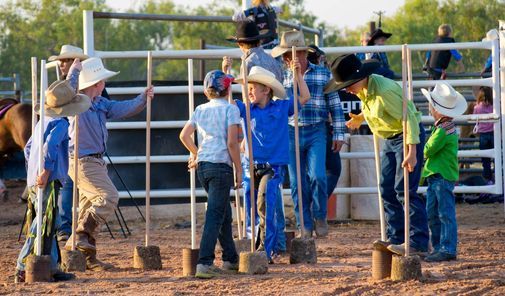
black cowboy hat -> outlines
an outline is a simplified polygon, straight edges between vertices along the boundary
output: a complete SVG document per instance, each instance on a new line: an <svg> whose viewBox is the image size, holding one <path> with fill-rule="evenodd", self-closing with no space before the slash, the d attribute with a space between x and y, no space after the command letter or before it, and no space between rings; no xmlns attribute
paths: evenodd
<svg viewBox="0 0 505 296"><path fill-rule="evenodd" d="M347 54L336 57L330 66L333 77L326 85L323 92L327 93L345 88L367 77L381 65L377 60L372 59L370 60L366 60L362 63L354 54Z"/></svg>
<svg viewBox="0 0 505 296"><path fill-rule="evenodd" d="M321 56L325 55L325 52L323 51L315 45L314 44L310 44L309 46L308 44L308 51L307 58L311 63L316 64L317 64L317 58L318 60Z"/></svg>
<svg viewBox="0 0 505 296"><path fill-rule="evenodd" d="M376 29L371 35L370 39L367 44L369 46L375 45L375 40L381 37L383 37L387 39L391 37L392 35L391 33L387 33L383 31L379 28L380 29Z"/></svg>
<svg viewBox="0 0 505 296"><path fill-rule="evenodd" d="M258 41L264 38L265 37L264 35L260 35L259 31L255 22L245 21L240 21L242 22L237 22L236 27L236 34L237 35L226 38L226 40L233 42L251 42Z"/></svg>

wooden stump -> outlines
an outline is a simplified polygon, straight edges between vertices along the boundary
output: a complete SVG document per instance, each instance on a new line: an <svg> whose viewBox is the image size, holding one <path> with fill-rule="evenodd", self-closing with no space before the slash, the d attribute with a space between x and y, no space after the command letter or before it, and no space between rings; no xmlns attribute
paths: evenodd
<svg viewBox="0 0 505 296"><path fill-rule="evenodd" d="M196 272L196 268L198 260L199 254L199 249L184 248L183 251L182 255L183 275L184 277L194 276Z"/></svg>
<svg viewBox="0 0 505 296"><path fill-rule="evenodd" d="M317 252L314 238L294 238L291 243L290 260L290 264L305 263L313 264L317 263Z"/></svg>
<svg viewBox="0 0 505 296"><path fill-rule="evenodd" d="M421 261L420 257L416 255L407 257L403 256L393 255L392 259L391 274L391 279L395 281L420 280L422 276Z"/></svg>
<svg viewBox="0 0 505 296"><path fill-rule="evenodd" d="M268 260L265 252L241 252L239 259L239 273L252 274L266 274L268 271Z"/></svg>
<svg viewBox="0 0 505 296"><path fill-rule="evenodd" d="M85 272L86 270L86 258L84 254L78 250L73 251L65 249L61 250L61 266L64 272L69 272L75 271L80 272Z"/></svg>
<svg viewBox="0 0 505 296"><path fill-rule="evenodd" d="M160 250L158 246L137 246L134 250L133 263L133 267L138 269L151 270L157 270L162 269L162 264L161 259Z"/></svg>
<svg viewBox="0 0 505 296"><path fill-rule="evenodd" d="M25 268L25 282L29 283L40 282L52 282L51 263L51 258L49 255L45 255L39 256L31 255L27 257Z"/></svg>

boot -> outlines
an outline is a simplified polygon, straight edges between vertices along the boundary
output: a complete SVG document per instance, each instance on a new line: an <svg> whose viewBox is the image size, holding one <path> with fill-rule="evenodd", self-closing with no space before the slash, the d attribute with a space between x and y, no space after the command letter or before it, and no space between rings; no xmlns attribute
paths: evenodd
<svg viewBox="0 0 505 296"><path fill-rule="evenodd" d="M88 252L96 252L96 245L94 242L94 236L99 225L98 221L90 212L86 212L80 220L77 226L76 231L76 246L79 250L85 254ZM71 248L71 243L72 235L69 239L65 245L65 249L70 250Z"/></svg>
<svg viewBox="0 0 505 296"><path fill-rule="evenodd" d="M103 271L108 270L114 268L114 265L107 263L101 261L96 258L96 251L94 252L90 252L86 254L86 268L87 270L96 271Z"/></svg>
<svg viewBox="0 0 505 296"><path fill-rule="evenodd" d="M78 233L76 231L76 248L80 250L81 252L85 253L91 251L95 251L96 253L96 246L90 242L90 238L87 233L82 233L84 232ZM72 234L67 241L64 247L67 250L71 250L72 238Z"/></svg>

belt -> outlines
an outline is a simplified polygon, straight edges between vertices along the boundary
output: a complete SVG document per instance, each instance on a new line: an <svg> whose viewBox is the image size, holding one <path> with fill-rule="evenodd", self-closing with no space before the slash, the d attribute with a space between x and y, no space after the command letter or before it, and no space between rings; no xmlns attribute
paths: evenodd
<svg viewBox="0 0 505 296"><path fill-rule="evenodd" d="M270 164L268 163L262 163L260 164L254 164L254 168L257 170L261 170L270 169L272 168Z"/></svg>
<svg viewBox="0 0 505 296"><path fill-rule="evenodd" d="M90 154L82 156L85 157L92 157L101 159L103 158L103 154L99 153L94 153L96 154Z"/></svg>
<svg viewBox="0 0 505 296"><path fill-rule="evenodd" d="M397 134L396 134L390 137L386 138L388 140L392 140L398 138L403 135L403 133L399 133Z"/></svg>

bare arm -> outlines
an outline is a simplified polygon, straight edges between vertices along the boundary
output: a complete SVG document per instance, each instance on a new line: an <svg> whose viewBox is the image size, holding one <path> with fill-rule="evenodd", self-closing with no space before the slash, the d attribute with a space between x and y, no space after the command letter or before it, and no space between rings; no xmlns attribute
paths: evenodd
<svg viewBox="0 0 505 296"><path fill-rule="evenodd" d="M239 125L233 124L228 127L227 145L230 156L235 167L235 188L240 188L242 181L242 169L240 159L240 146L238 140L238 129Z"/></svg>
<svg viewBox="0 0 505 296"><path fill-rule="evenodd" d="M301 105L304 105L310 98L310 92L306 83L303 77L303 73L302 73L300 64L298 60L299 59L295 57L292 62L292 66L295 70L297 74L296 75L297 83L299 92L299 96L298 98Z"/></svg>
<svg viewBox="0 0 505 296"><path fill-rule="evenodd" d="M191 168L196 167L197 162L197 158L198 148L195 144L193 139L191 137L194 133L195 132L195 128L192 124L188 122L184 127L181 132L179 137L184 146L187 148L190 153L190 157L188 163L188 167Z"/></svg>

